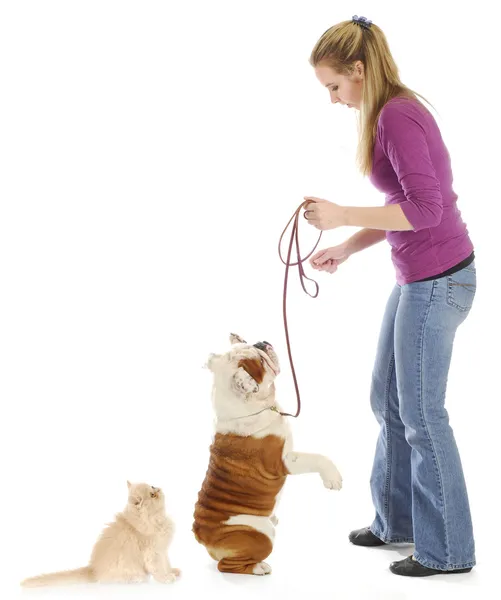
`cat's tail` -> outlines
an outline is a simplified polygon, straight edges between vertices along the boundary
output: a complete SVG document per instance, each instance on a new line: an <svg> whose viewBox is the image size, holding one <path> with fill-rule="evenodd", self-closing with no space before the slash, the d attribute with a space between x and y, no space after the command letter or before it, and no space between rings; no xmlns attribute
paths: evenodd
<svg viewBox="0 0 501 600"><path fill-rule="evenodd" d="M81 583L87 583L94 582L95 580L92 569L88 566L82 568L54 573L41 575L26 579L20 583L22 587L38 587L56 585L63 585Z"/></svg>

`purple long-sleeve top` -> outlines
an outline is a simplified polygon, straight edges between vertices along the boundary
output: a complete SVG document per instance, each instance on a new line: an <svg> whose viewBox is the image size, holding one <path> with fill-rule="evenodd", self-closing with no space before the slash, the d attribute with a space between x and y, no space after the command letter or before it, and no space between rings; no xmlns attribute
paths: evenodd
<svg viewBox="0 0 501 600"><path fill-rule="evenodd" d="M396 273L397 282L401 285L440 274L459 263L473 252L473 245L457 205L457 196L453 190L453 180L450 157L437 124L431 113L417 100L405 98L394 98L383 107L378 122L372 170L370 180L377 189L385 194L385 205L399 203L413 229L406 231L387 231L386 236L391 246L392 258Z"/></svg>

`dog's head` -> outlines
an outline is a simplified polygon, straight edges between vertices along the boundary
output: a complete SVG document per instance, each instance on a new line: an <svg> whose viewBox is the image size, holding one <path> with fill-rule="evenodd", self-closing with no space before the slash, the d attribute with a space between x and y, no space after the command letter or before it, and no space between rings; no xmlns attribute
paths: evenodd
<svg viewBox="0 0 501 600"><path fill-rule="evenodd" d="M274 381L280 371L279 361L276 353L271 344L265 341L250 344L236 334L230 334L231 349L223 355L211 354L208 361L207 366L214 374L216 390L224 393L227 399L237 404L246 403L254 401L265 402L274 394Z"/></svg>

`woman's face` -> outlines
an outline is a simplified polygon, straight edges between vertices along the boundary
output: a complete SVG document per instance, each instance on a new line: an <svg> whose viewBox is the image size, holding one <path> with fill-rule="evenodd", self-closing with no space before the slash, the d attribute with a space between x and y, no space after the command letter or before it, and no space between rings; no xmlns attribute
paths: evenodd
<svg viewBox="0 0 501 600"><path fill-rule="evenodd" d="M320 83L328 89L332 103L346 105L351 108L360 109L362 94L364 76L363 63L356 61L353 72L349 75L343 75L338 73L331 67L324 65L318 65L315 69L315 73Z"/></svg>

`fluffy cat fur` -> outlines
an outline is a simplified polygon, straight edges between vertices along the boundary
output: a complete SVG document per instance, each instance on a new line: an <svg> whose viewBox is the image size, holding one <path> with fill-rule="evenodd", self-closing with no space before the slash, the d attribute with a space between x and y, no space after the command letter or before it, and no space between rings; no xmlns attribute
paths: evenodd
<svg viewBox="0 0 501 600"><path fill-rule="evenodd" d="M143 483L134 484L128 483L128 502L123 512L117 514L114 521L106 526L94 546L88 566L73 570L41 575L24 580L21 585L25 587L34 587L96 582L103 583L123 583L142 582L148 580L151 574L156 581L163 583L173 583L180 574L180 570L171 567L168 557L168 549L174 533L174 522L166 515L164 494L160 489Z"/></svg>

